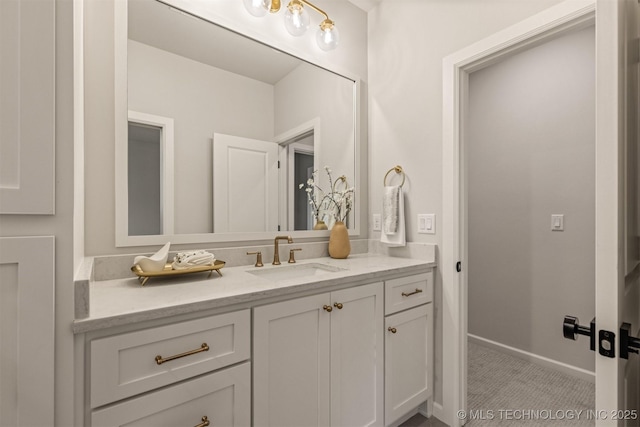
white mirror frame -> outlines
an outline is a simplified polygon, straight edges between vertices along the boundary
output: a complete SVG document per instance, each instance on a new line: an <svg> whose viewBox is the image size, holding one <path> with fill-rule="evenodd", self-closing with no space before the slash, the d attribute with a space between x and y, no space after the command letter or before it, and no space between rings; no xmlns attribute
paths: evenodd
<svg viewBox="0 0 640 427"><path fill-rule="evenodd" d="M128 72L127 68L128 10L127 1L116 1L114 5L114 59L115 137L115 227L116 231L115 241L116 247L124 247L160 245L170 242L174 244L188 244L272 240L276 234L285 233L294 238L328 238L330 231L317 230L269 232L200 233L188 234L170 234L139 236L128 236L128 186L126 169L128 134ZM360 159L361 147L360 129L361 125L360 113L361 109L360 101L361 89L360 78L336 69L323 66L320 67L348 78L354 82L354 158L354 188L358 191L361 187L361 163ZM360 236L361 210L367 208L360 205L359 200L367 200L363 196L356 193L354 207L351 213L355 225L348 230L350 236ZM286 49L276 48L312 64L314 63ZM207 18L216 25L227 26Z"/></svg>

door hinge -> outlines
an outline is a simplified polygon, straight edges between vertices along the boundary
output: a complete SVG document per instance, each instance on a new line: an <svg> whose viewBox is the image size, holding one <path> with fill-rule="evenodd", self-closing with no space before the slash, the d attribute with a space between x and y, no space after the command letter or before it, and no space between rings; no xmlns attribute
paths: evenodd
<svg viewBox="0 0 640 427"><path fill-rule="evenodd" d="M279 224L277 227L277 231L281 231L281 227Z"/></svg>
<svg viewBox="0 0 640 427"><path fill-rule="evenodd" d="M277 164L277 168L280 169L280 162L278 159Z"/></svg>

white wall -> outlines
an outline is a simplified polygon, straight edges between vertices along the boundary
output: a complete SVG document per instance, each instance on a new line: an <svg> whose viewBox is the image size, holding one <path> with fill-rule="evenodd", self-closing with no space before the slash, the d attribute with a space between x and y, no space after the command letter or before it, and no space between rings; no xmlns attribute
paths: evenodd
<svg viewBox="0 0 640 427"><path fill-rule="evenodd" d="M213 229L212 139L213 132L271 141L274 123L274 89L271 85L232 73L153 47L129 39L128 46L128 97L130 110L172 118L174 122L174 214L175 222L174 229L177 234L208 233ZM108 187L106 180L102 185Z"/></svg>
<svg viewBox="0 0 640 427"><path fill-rule="evenodd" d="M371 184L369 195L369 214L381 213L382 180L386 171L398 163L404 167L408 180L404 186L408 241L436 243L441 247L442 239L438 219L442 214L442 63L443 58L487 36L560 2L560 0L419 0L383 0L379 6L369 12L368 32L369 110L369 177ZM416 217L417 213L436 213L436 235L417 234ZM438 302L441 298L442 279L436 271L435 320L436 340L435 349L441 348L442 317ZM442 353L435 352L435 401L441 402ZM379 232L370 231L372 238L379 238Z"/></svg>
<svg viewBox="0 0 640 427"><path fill-rule="evenodd" d="M342 175L346 175L350 186L354 186L355 156L353 148L354 135L353 106L354 86L353 82L304 63L276 84L275 94L276 126L276 136L316 118L320 120L320 132L316 134L315 146L316 162L319 166L318 178L322 188L328 191L328 179L323 167L328 166L332 169L332 175L334 179Z"/></svg>
<svg viewBox="0 0 640 427"><path fill-rule="evenodd" d="M148 251L148 248L115 248L115 198L112 185L115 181L114 166L115 119L114 114L114 25L113 16L114 2L110 0L88 0L85 5L85 112L86 186L85 201L86 231L85 250L87 255L99 255ZM313 32L298 38L288 35L282 23L282 11L277 15L258 19L248 14L239 0L228 0L213 2L195 2L184 0L172 0L176 6L193 11L210 20L247 35L306 60L351 77L367 79L367 14L348 2L323 0L317 1L318 7L325 9L340 28L342 41L338 50L323 53L317 46ZM366 145L366 104L363 102L362 139ZM312 14L311 30L320 23L320 15ZM367 188L365 184L358 196L366 203ZM237 242L215 246L237 246ZM366 90L362 90L362 98L366 98ZM366 171L366 159L363 166Z"/></svg>
<svg viewBox="0 0 640 427"><path fill-rule="evenodd" d="M595 357L582 345L574 345L563 338L560 327L566 314L578 316L583 324L588 324L595 313L595 30L591 27L553 40L471 74L469 78L468 170L469 266L468 333L534 354L592 371ZM565 228L563 232L551 231L551 214L564 214Z"/></svg>

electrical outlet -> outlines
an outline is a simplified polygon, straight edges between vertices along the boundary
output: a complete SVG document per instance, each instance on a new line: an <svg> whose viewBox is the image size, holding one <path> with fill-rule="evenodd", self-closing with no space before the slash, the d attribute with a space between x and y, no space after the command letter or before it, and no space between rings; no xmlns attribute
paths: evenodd
<svg viewBox="0 0 640 427"><path fill-rule="evenodd" d="M373 214L373 231L381 231L381 214Z"/></svg>
<svg viewBox="0 0 640 427"><path fill-rule="evenodd" d="M435 214L418 214L418 233L423 234L435 234L436 225L435 222Z"/></svg>

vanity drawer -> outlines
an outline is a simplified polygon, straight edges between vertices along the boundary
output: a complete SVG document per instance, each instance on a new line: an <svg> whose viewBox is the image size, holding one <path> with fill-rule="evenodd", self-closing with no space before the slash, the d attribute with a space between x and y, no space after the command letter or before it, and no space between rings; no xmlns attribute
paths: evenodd
<svg viewBox="0 0 640 427"><path fill-rule="evenodd" d="M389 280L385 282L385 315L387 315L432 301L433 297L433 270L429 271L431 272L395 279Z"/></svg>
<svg viewBox="0 0 640 427"><path fill-rule="evenodd" d="M91 407L93 408L147 391L249 359L250 355L250 310L243 310L236 312L189 321L93 340L90 345L91 379ZM158 364L157 357L163 358Z"/></svg>
<svg viewBox="0 0 640 427"><path fill-rule="evenodd" d="M203 425L208 419L210 426L249 426L251 410L251 376L250 361L240 365L229 368L173 386L119 403L102 409L94 410L91 415L91 427L104 426L143 426L166 427Z"/></svg>

